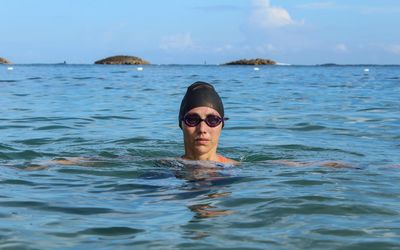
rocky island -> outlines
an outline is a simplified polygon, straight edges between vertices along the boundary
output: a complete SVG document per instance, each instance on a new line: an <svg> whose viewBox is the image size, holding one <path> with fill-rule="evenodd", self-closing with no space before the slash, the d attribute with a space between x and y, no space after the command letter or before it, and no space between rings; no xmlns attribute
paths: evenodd
<svg viewBox="0 0 400 250"><path fill-rule="evenodd" d="M226 63L223 65L274 65L277 63L274 61L269 59L265 59L257 58L255 59L243 59Z"/></svg>
<svg viewBox="0 0 400 250"><path fill-rule="evenodd" d="M11 62L4 58L0 57L0 64L11 64Z"/></svg>
<svg viewBox="0 0 400 250"><path fill-rule="evenodd" d="M138 57L132 56L127 56L119 55L117 56L107 57L107 58L100 60L96 61L95 64L115 64L134 65L140 65L149 64L149 62L142 59Z"/></svg>

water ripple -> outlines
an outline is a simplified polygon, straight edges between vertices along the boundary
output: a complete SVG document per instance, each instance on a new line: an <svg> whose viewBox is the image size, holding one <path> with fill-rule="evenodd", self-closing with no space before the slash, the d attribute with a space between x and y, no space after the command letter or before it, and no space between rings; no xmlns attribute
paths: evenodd
<svg viewBox="0 0 400 250"><path fill-rule="evenodd" d="M128 117L124 116L117 116L114 115L110 116L92 116L91 118L95 119L104 120L120 119L127 120L137 120L137 118Z"/></svg>
<svg viewBox="0 0 400 250"><path fill-rule="evenodd" d="M0 152L0 159L9 159L7 160L16 159L20 159L31 160L40 157L42 157L49 154L44 154L40 152L38 152L31 150L23 150L25 151L13 152L7 152L9 153Z"/></svg>
<svg viewBox="0 0 400 250"><path fill-rule="evenodd" d="M109 236L130 235L132 235L140 233L145 232L145 230L128 227L98 227L96 228L90 228L83 230L77 232L72 234L61 234L59 233L54 235L58 235L56 236L71 237L81 235L88 235Z"/></svg>
<svg viewBox="0 0 400 250"><path fill-rule="evenodd" d="M399 164L399 104L398 100L400 67L369 66L368 74L363 73L364 66L314 67L310 66L262 67L255 73L252 67L184 66L150 65L139 73L133 66L68 65L19 65L20 70L14 70L1 80L0 117L0 219L0 248L29 249L87 249L106 248L181 249L398 249L400 245ZM242 160L238 166L193 162L183 164L178 157L184 153L182 132L175 122L180 102L188 84L198 80L211 81L222 96L229 121L222 132L219 147L220 154ZM336 168L334 163L327 167L326 162L347 164L345 168Z"/></svg>
<svg viewBox="0 0 400 250"><path fill-rule="evenodd" d="M65 129L76 129L68 126L60 125L50 125L48 126L44 126L33 129L36 130L50 130Z"/></svg>

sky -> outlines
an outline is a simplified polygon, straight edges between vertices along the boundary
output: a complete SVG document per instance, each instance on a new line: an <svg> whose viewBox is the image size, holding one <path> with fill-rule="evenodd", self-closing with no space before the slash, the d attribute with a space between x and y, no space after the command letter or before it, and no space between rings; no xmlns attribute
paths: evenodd
<svg viewBox="0 0 400 250"><path fill-rule="evenodd" d="M290 64L320 64L327 63L350 64L400 64L400 1L395 0L229 0L58 0L0 0L0 10L2 17L0 28L0 57L6 58L14 63L57 63L61 62L91 64L95 61L112 55L128 55L137 56L156 64L219 64L244 58L264 58Z"/></svg>

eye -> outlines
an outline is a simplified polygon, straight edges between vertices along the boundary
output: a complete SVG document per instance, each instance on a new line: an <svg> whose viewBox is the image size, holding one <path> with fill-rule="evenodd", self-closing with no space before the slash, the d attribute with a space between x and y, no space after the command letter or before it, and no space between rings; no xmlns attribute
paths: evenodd
<svg viewBox="0 0 400 250"><path fill-rule="evenodd" d="M200 122L201 118L196 114L189 114L184 117L184 122L189 126L195 126Z"/></svg>
<svg viewBox="0 0 400 250"><path fill-rule="evenodd" d="M211 127L214 127L219 125L222 121L223 120L219 117L215 115L208 115L206 119L206 123Z"/></svg>

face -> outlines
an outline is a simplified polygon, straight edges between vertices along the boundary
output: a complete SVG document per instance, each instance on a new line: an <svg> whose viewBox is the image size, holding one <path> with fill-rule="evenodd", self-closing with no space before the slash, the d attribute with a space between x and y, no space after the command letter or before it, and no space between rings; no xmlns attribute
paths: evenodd
<svg viewBox="0 0 400 250"><path fill-rule="evenodd" d="M200 156L209 155L215 155L217 149L218 143L222 128L222 123L215 127L211 127L207 125L205 121L201 121L197 126L192 127L188 126L182 121L182 128L184 137L184 141L186 154L196 158ZM207 107L198 107L190 110L187 114L192 115L196 114L199 115L201 119L205 119L208 115L213 115L221 117L217 111L211 108Z"/></svg>

